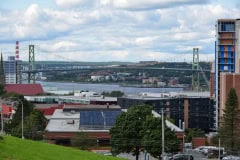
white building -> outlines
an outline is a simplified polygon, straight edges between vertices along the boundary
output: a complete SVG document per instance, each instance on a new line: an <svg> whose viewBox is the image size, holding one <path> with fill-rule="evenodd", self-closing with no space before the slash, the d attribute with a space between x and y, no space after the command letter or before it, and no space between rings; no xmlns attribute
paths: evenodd
<svg viewBox="0 0 240 160"><path fill-rule="evenodd" d="M5 83L8 84L16 84L17 77L16 76L16 63L15 56L9 56L7 61L4 61L4 67Z"/></svg>

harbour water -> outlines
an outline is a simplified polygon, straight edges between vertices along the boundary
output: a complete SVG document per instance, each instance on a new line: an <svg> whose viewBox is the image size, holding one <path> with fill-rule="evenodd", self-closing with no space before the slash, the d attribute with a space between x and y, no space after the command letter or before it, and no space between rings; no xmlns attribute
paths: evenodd
<svg viewBox="0 0 240 160"><path fill-rule="evenodd" d="M125 93L126 94L137 94L147 92L159 93L170 92L179 92L183 91L183 88L146 88L130 87L126 87L116 84L102 84L84 83L79 83L61 82L53 82L40 81L36 82L39 83L43 86L44 90L49 90L66 91L70 92L77 91L93 91L98 93L116 91L120 91Z"/></svg>

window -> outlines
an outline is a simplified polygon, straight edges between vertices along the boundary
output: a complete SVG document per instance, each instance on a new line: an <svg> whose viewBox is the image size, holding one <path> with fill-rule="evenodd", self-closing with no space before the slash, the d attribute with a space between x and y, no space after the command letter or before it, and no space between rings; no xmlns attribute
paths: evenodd
<svg viewBox="0 0 240 160"><path fill-rule="evenodd" d="M234 22L223 22L221 23L220 21L220 27L219 25L220 29L219 27L220 31L225 31L229 32L230 30L230 32L234 32L235 30Z"/></svg>

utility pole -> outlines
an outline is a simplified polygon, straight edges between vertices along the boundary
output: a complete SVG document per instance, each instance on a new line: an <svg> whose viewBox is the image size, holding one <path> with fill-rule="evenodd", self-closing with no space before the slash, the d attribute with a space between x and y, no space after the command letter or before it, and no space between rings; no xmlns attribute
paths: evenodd
<svg viewBox="0 0 240 160"><path fill-rule="evenodd" d="M220 146L221 148L220 144L221 146L220 141L220 137L219 140L219 151L218 160L222 159L220 158L221 154L221 149Z"/></svg>
<svg viewBox="0 0 240 160"><path fill-rule="evenodd" d="M182 126L183 134L183 153L185 153L185 124L186 123L182 122Z"/></svg>
<svg viewBox="0 0 240 160"><path fill-rule="evenodd" d="M162 122L162 159L164 159L164 151L165 143L164 140L165 142L164 136L165 138L164 133L164 116L163 107L161 112Z"/></svg>

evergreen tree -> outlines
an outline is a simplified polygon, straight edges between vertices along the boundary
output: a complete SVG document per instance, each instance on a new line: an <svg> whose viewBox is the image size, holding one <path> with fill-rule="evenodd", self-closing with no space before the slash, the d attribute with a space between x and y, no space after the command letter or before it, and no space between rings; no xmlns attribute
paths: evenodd
<svg viewBox="0 0 240 160"><path fill-rule="evenodd" d="M227 151L233 154L238 150L240 149L239 128L240 126L239 119L240 121L240 112L238 108L238 98L236 92L237 91L233 88L231 88L229 92L225 106L225 108L223 111L223 116L221 126L219 130L219 136L221 140L222 144L222 145Z"/></svg>

